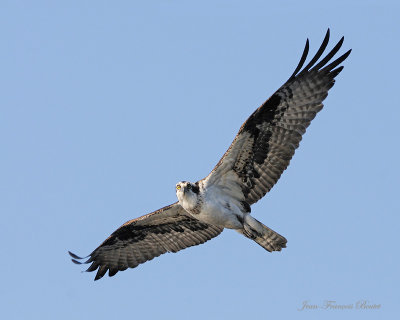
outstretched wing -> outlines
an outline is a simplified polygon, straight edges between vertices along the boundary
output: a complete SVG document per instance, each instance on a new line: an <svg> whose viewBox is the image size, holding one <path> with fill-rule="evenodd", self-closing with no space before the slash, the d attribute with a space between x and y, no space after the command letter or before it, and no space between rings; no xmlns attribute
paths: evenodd
<svg viewBox="0 0 400 320"><path fill-rule="evenodd" d="M273 187L287 167L311 121L323 107L322 101L327 97L328 91L334 84L334 79L342 70L344 66L336 67L348 57L350 50L332 62L329 62L339 50L342 45L344 37L337 44L321 61L316 63L325 50L329 41L329 28L322 44L316 54L306 66L301 70L307 56L309 48L309 41L307 40L303 54L297 67L287 82L250 116L240 129L232 144L214 169L203 181L208 187L214 185L221 187L228 186L230 192L250 204L257 202Z"/></svg>
<svg viewBox="0 0 400 320"><path fill-rule="evenodd" d="M89 259L84 262L80 262L81 258L70 252L73 262L78 264L87 263L92 263L86 271L91 272L98 269L95 280L102 278L109 269L109 277L116 275L117 271L122 271L128 268L134 268L140 264L153 259L158 256L167 252L177 252L188 247L201 244L219 235L224 229L201 222L187 215L185 211L177 202L151 213L127 222L115 231L96 249L89 255Z"/></svg>

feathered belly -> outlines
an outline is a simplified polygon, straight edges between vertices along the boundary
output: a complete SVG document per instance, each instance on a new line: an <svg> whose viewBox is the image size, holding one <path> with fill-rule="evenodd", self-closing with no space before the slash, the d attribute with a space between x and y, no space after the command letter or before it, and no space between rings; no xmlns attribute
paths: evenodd
<svg viewBox="0 0 400 320"><path fill-rule="evenodd" d="M243 221L243 214L239 208L234 204L228 201L215 201L210 200L204 201L197 214L192 214L192 216L199 220L213 225L231 229L239 229L243 227L242 223L239 221Z"/></svg>

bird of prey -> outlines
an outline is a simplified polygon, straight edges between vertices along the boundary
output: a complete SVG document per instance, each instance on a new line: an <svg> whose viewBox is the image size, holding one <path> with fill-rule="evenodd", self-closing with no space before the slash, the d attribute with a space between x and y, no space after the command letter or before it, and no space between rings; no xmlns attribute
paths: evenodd
<svg viewBox="0 0 400 320"><path fill-rule="evenodd" d="M108 270L109 277L128 268L134 268L141 264L167 252L176 252L189 247L201 244L219 235L225 228L232 229L254 241L268 251L279 251L286 246L287 240L282 236L251 216L251 205L257 202L273 187L287 167L311 121L323 107L322 101L328 96L328 91L335 83L335 78L342 70L344 66L338 66L349 56L351 49L333 61L332 59L342 46L344 38L339 41L327 55L318 62L328 45L330 33L328 29L321 46L315 55L303 69L309 50L308 38L299 63L290 78L244 122L229 148L215 167L207 177L194 183L186 181L176 183L176 193L178 201L151 213L127 222L115 231L81 263L81 257L69 252L76 264L91 263L87 271L91 272L97 270L95 280L102 278Z"/></svg>

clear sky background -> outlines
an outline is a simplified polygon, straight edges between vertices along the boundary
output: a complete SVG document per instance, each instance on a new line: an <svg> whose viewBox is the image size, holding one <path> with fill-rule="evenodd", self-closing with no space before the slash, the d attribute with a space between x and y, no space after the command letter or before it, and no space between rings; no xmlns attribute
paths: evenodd
<svg viewBox="0 0 400 320"><path fill-rule="evenodd" d="M1 319L377 319L392 319L399 314L399 124L399 72L400 40L399 1L169 1L4 1L0 2L0 148L1 276L0 295ZM270 193L252 208L254 216L287 238L289 246L280 253L268 253L255 243L229 230L204 245L165 255L143 265L93 283L94 273L80 273L85 269L71 263L66 250L87 255L122 223L176 201L175 182L182 180L196 181L206 176L223 154L246 118L289 77L298 63L308 36L313 54L319 48L328 26L331 30L331 48L344 34L345 40L342 52L353 49L325 103L325 107L310 126L290 166ZM326 299L347 306L363 299L382 306L379 310L298 310L304 303L322 305Z"/></svg>

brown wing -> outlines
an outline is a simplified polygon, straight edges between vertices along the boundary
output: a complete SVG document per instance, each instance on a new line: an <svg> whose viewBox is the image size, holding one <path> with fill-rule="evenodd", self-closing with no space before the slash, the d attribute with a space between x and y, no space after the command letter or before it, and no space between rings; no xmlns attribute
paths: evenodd
<svg viewBox="0 0 400 320"><path fill-rule="evenodd" d="M344 38L318 63L316 63L323 53L329 41L329 28L321 46L316 54L302 71L301 69L307 57L309 46L308 38L301 59L293 74L286 83L252 114L242 126L233 142L218 164L204 181L208 186L212 185L227 186L239 198L250 204L257 202L273 187L287 167L311 121L323 107L322 101L327 97L328 91L334 84L334 78L342 71L343 66L335 68L349 56L351 49L331 63L330 61L342 45Z"/></svg>
<svg viewBox="0 0 400 320"><path fill-rule="evenodd" d="M134 268L140 264L153 259L158 256L167 252L177 252L188 247L201 244L219 235L224 229L201 222L187 215L185 211L177 202L149 214L127 222L115 231L96 249L89 255L89 259L84 262L76 261L83 259L70 252L68 253L73 257L72 261L77 264L88 263L92 263L87 270L89 273L98 269L95 280L102 278L109 269L109 277L116 275L117 271L122 271L128 268Z"/></svg>

